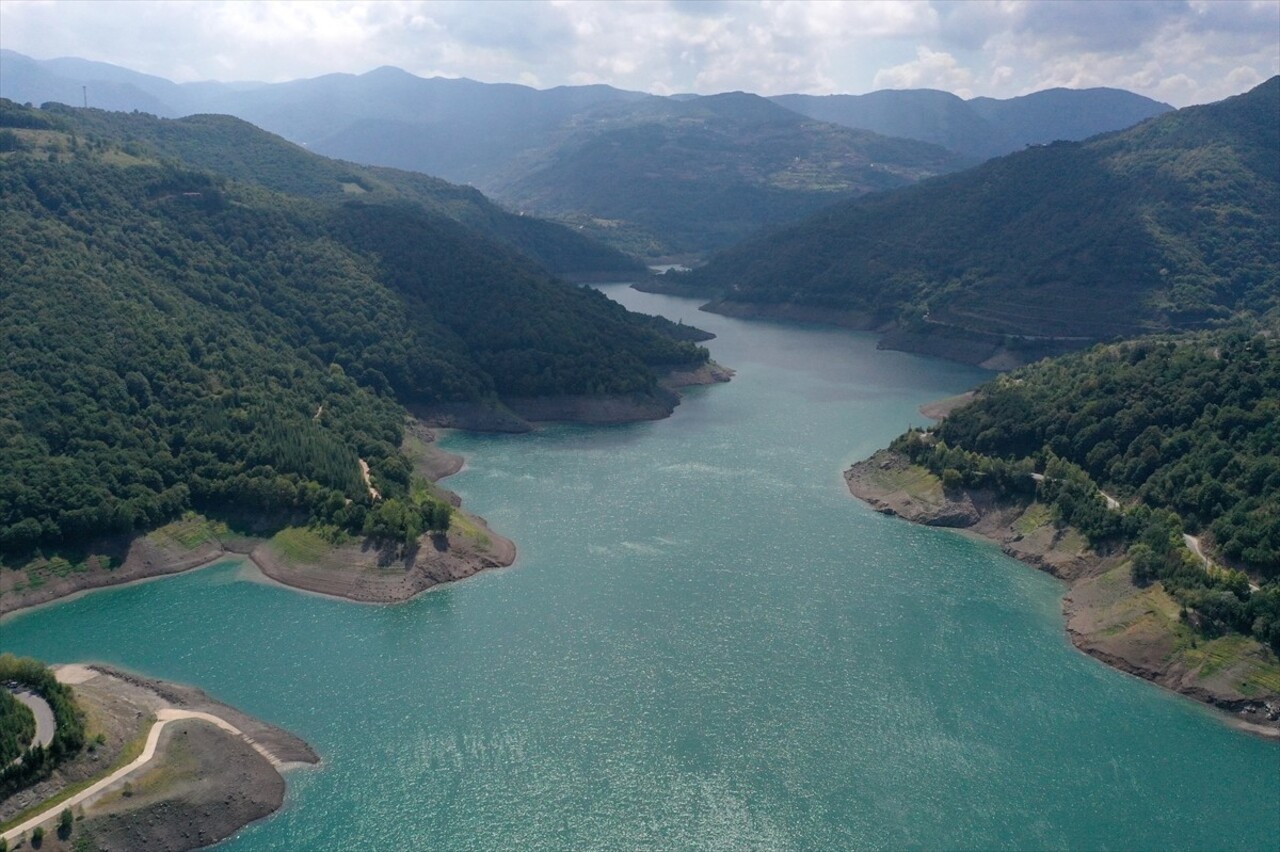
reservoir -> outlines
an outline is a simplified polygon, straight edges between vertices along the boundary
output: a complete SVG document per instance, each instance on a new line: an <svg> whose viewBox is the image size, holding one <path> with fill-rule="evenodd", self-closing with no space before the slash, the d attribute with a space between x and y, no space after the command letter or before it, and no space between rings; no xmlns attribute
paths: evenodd
<svg viewBox="0 0 1280 852"><path fill-rule="evenodd" d="M708 328L714 358L739 372L730 384L694 389L667 421L603 428L553 426L525 436L449 435L443 446L468 457L468 466L446 484L521 549L518 563L392 607L364 606L278 588L234 560L167 580L96 593L0 623L0 649L56 662L99 660L191 685L306 738L323 757L322 767L290 774L287 808L222 845L223 849L710 849L815 850L869 848L1275 849L1280 843L1280 748L1230 729L1207 710L1077 653L1064 635L1059 581L1005 557L992 545L878 515L848 495L840 472L923 419L918 405L968 389L987 373L875 347L873 335L725 318L697 312L695 301L634 292L620 285L601 288L627 306Z"/></svg>

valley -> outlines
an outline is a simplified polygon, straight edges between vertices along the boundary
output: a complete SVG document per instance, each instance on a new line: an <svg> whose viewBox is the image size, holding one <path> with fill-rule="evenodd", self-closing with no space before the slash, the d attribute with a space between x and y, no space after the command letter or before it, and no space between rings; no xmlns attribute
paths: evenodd
<svg viewBox="0 0 1280 852"><path fill-rule="evenodd" d="M36 59L3 47L0 62L0 667L0 852L50 850L403 848L1264 848L1280 831L1275 753L1280 713L1280 76L1216 102L1184 106L1105 86L1031 89L1003 99L912 87L848 94L650 93L596 83L542 88L380 68L256 83L183 83L84 58Z"/></svg>

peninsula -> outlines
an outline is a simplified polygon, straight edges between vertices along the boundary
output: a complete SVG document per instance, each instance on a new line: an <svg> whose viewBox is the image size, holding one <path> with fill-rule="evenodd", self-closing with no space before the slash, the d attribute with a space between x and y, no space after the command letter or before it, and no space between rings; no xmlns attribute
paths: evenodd
<svg viewBox="0 0 1280 852"><path fill-rule="evenodd" d="M109 852L143 849L187 850L211 845L279 809L284 802L284 773L295 767L318 764L320 759L310 746L293 734L253 718L190 687L138 676L112 667L95 665L61 665L54 670L58 684L70 691L83 728L83 746L63 757L46 777L0 800L0 836L10 849L90 849Z"/></svg>
<svg viewBox="0 0 1280 852"><path fill-rule="evenodd" d="M0 571L0 615L62 599L81 592L180 573L233 557L247 557L268 577L287 586L361 602L392 603L406 600L438 584L468 577L483 569L513 565L517 553L513 543L490 530L484 520L463 510L459 497L434 483L462 468L462 459L437 447L434 432L414 421L407 430L402 452L412 461L421 488L453 508L446 532L423 535L413 547L388 546L366 539L326 539L319 531L304 524L288 524L267 516L246 519L242 527L193 513L141 536L97 542L92 554L76 564L61 558L34 560L20 567Z"/></svg>
<svg viewBox="0 0 1280 852"><path fill-rule="evenodd" d="M1280 737L1280 522L1273 516L1280 485L1276 459L1268 450L1280 404L1280 343L1266 323L1253 328L1179 335L1110 345L1026 367L981 386L973 398L927 409L946 418L929 431L912 430L844 474L851 492L879 511L927 525L960 529L996 542L1006 554L1056 575L1071 584L1063 606L1074 645L1104 662L1234 714L1248 728Z"/></svg>

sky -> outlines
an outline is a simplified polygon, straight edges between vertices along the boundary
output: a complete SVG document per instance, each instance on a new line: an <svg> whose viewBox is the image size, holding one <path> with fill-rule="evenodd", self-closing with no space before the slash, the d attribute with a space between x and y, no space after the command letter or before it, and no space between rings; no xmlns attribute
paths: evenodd
<svg viewBox="0 0 1280 852"><path fill-rule="evenodd" d="M1164 0L1127 2L1056 0L758 0L526 0L383 0L341 3L336 0L149 2L142 0L0 0L0 46L40 59L71 56L104 61L183 83L200 80L275 82L337 72L360 73L388 64L421 76L467 77L486 82L516 82L538 87L600 83L652 93L747 91L760 93L858 94L884 88L935 88L971 96L1011 97L1050 87L1108 86L1126 89L1179 106L1209 102L1246 90L1280 72L1280 0Z"/></svg>

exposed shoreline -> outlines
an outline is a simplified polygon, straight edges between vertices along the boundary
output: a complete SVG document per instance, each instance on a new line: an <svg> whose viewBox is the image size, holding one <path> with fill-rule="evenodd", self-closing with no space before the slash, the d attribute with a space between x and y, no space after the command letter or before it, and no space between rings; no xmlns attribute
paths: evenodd
<svg viewBox="0 0 1280 852"><path fill-rule="evenodd" d="M455 507L455 520L447 534L424 537L415 548L404 551L376 548L366 541L323 547L310 546L303 557L279 538L218 532L207 521L177 522L145 535L102 542L94 551L109 555L115 567L103 567L91 558L85 569L41 577L36 583L21 570L0 570L0 617L72 598L91 591L122 586L207 567L228 558L247 558L262 575L287 587L362 603L400 603L442 584L467 578L488 569L513 566L518 555L515 543L490 529L484 519L463 510L460 497L437 485L436 493ZM522 432L533 429L535 423L564 421L601 425L660 419L670 416L679 402L679 388L729 381L734 372L711 361L691 370L672 370L662 377L654 394L510 400L499 407L461 404L416 411L406 430L406 447L412 442L415 471L434 484L463 468L463 458L439 449L432 428L462 428L475 431Z"/></svg>
<svg viewBox="0 0 1280 852"><path fill-rule="evenodd" d="M912 353L994 370L1009 370L1041 359L1090 345L1093 341L1070 338L1061 339L1025 337L1010 344L1005 335L997 332L983 332L940 323L927 324L919 328L904 328L893 320L864 311L787 303L747 302L717 296L700 287L686 285L678 276L669 281L658 275L630 284L635 290L701 300L699 310L735 318L813 324L878 334L878 348Z"/></svg>
<svg viewBox="0 0 1280 852"><path fill-rule="evenodd" d="M408 407L414 417L426 426L438 428L453 428L476 432L521 433L533 431L538 424L564 422L592 425L614 425L664 419L672 415L679 404L681 388L730 381L734 371L712 361L691 369L673 368L659 379L657 388L653 392L594 396L566 395L543 397L511 397L489 402L458 402Z"/></svg>
<svg viewBox="0 0 1280 852"><path fill-rule="evenodd" d="M1110 666L1219 710L1234 727L1271 739L1280 738L1280 690L1247 691L1240 689L1256 673L1275 670L1274 654L1249 640L1256 649L1216 667L1201 659L1194 640L1189 651L1178 632L1178 606L1157 583L1143 589L1132 584L1127 564L1121 557L1101 555L1089 550L1077 532L1056 528L1045 510L1002 502L991 492L969 489L944 494L936 478L893 451L883 450L849 468L844 475L850 493L881 513L923 525L955 529L997 544L1003 553L1069 583L1062 602L1066 632L1076 649ZM1203 640L1206 649L1214 640Z"/></svg>
<svg viewBox="0 0 1280 852"><path fill-rule="evenodd" d="M91 722L91 745L56 770L53 776L14 794L3 802L0 818L10 824L3 835L12 843L39 824L46 825L45 847L53 850L70 849L78 838L90 837L93 847L109 852L142 848L189 849L206 847L279 810L285 802L285 772L295 767L319 764L320 758L306 742L285 730L253 718L195 688L148 678L102 664L57 666L57 679L71 687ZM69 838L55 837L51 825L63 809L71 809L77 818ZM84 788L65 799L64 790Z"/></svg>
<svg viewBox="0 0 1280 852"><path fill-rule="evenodd" d="M194 544L184 544L184 521L125 542L115 568L96 567L45 580L38 587L14 588L19 571L7 569L0 573L0 617L65 600L99 589L120 587L207 567L229 558L247 558L265 576L288 587L359 602L394 603L405 601L435 586L472 575L486 569L513 565L517 552L513 542L490 530L484 520L459 508L462 500L440 487L437 492L455 506L455 522L446 536L425 537L418 547L405 553L382 550L361 542L331 547L307 562L291 557L276 539L200 530L201 522L192 522L200 540ZM410 425L426 449L415 458L415 468L433 482L460 470L462 458L437 448L430 431Z"/></svg>

